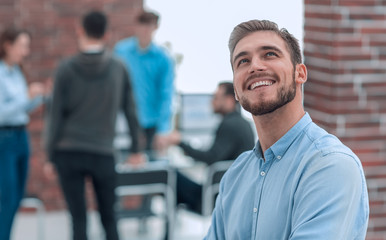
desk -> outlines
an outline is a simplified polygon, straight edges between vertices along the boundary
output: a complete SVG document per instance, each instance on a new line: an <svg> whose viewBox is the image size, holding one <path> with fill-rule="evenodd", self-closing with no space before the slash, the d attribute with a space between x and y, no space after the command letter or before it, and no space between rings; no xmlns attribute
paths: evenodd
<svg viewBox="0 0 386 240"><path fill-rule="evenodd" d="M196 161L192 158L184 154L183 150L180 148L176 146L172 146L168 148L167 154L169 161L169 165L190 178L199 184L203 184L205 183L207 179L208 165L202 162Z"/></svg>

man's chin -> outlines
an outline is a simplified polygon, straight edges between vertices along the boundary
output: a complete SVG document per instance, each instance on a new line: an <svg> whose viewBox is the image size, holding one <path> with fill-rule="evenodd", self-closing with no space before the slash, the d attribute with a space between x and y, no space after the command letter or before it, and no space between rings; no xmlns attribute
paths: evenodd
<svg viewBox="0 0 386 240"><path fill-rule="evenodd" d="M253 105L253 104L246 102L241 106L245 109L245 110L251 113L252 115L257 116L262 116L273 112L279 108L283 106L283 104L273 103L257 103Z"/></svg>

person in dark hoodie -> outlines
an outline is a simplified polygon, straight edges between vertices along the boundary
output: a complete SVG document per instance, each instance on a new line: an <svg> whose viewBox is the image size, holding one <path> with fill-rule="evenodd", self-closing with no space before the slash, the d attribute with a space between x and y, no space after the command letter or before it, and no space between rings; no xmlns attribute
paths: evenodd
<svg viewBox="0 0 386 240"><path fill-rule="evenodd" d="M143 158L138 141L140 130L135 108L129 76L124 65L105 50L104 39L107 22L107 17L101 12L93 11L86 14L82 20L82 26L77 29L80 53L65 60L58 67L55 78L52 97L46 123L45 144L48 156L55 167L72 220L73 240L87 240L87 210L85 198L85 180L88 176L92 181L102 224L104 228L107 240L119 240L114 211L114 205L116 200L114 190L116 182L115 162L113 155L113 142L117 112L123 110L129 125L132 141L132 152L130 162L143 162ZM49 171L52 175L52 166Z"/></svg>

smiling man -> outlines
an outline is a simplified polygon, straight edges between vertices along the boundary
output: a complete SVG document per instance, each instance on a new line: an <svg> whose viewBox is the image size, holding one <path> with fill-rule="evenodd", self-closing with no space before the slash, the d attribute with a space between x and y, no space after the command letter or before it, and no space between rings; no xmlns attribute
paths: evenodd
<svg viewBox="0 0 386 240"><path fill-rule="evenodd" d="M230 37L229 44L234 80L235 93L244 109L251 113L259 136L259 141L253 150L241 154L222 179L210 229L205 239L273 239L277 240L296 239L365 239L369 212L367 188L361 163L357 156L334 136L328 133L313 123L311 117L305 111L302 104L302 85L307 81L307 70L302 61L298 40L284 29L279 29L275 23L265 20L250 20L235 27Z"/></svg>

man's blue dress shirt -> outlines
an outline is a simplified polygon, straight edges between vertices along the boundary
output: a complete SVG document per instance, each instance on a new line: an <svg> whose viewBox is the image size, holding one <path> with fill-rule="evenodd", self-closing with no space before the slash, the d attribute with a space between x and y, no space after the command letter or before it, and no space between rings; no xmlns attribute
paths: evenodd
<svg viewBox="0 0 386 240"><path fill-rule="evenodd" d="M25 79L18 65L10 66L5 63L6 62L0 60L0 126L9 126L26 125L29 120L28 112L32 110L42 103L43 97L39 96L29 101L28 94L28 90Z"/></svg>
<svg viewBox="0 0 386 240"><path fill-rule="evenodd" d="M147 49L140 49L137 38L133 37L119 41L114 48L115 55L122 59L128 69L132 83L136 102L139 121L143 128L148 128L155 127L158 133L164 133L170 131L171 127L172 107L172 99L174 92L174 63L170 57L164 49L152 43Z"/></svg>
<svg viewBox="0 0 386 240"><path fill-rule="evenodd" d="M253 150L241 154L224 176L220 184L220 193L217 199L211 226L205 239L232 240L270 240L305 239L342 240L365 239L369 212L369 206L367 190L364 174L360 161L354 153L340 142L335 136L331 135L313 123L307 112L303 118L263 154L259 142Z"/></svg>

